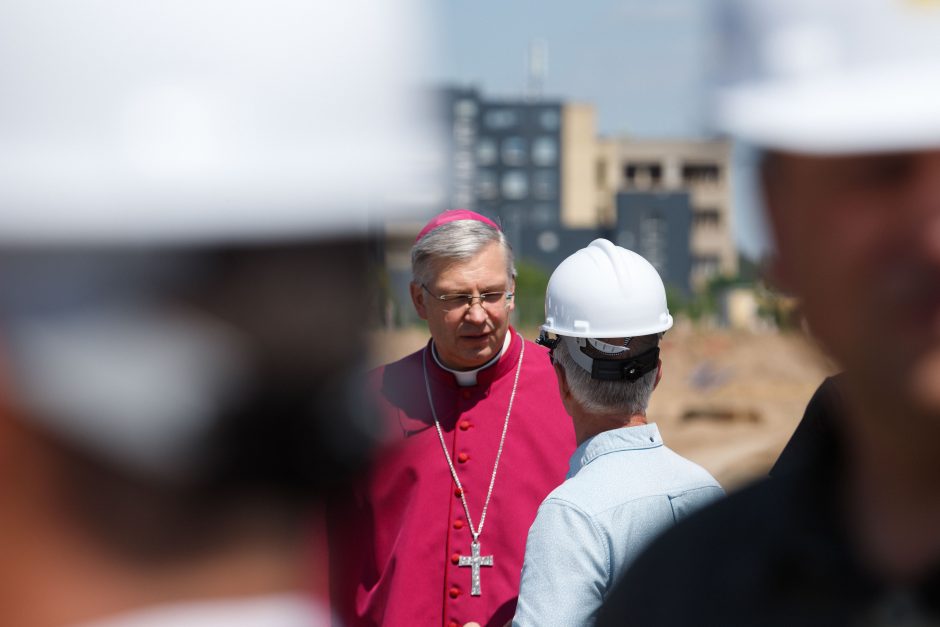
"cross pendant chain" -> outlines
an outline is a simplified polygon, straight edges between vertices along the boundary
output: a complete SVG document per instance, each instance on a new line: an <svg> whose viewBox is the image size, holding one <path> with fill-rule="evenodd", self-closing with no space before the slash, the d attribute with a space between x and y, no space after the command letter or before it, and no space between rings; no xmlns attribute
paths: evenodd
<svg viewBox="0 0 940 627"><path fill-rule="evenodd" d="M433 401L429 377L427 371L428 356L427 347L422 355L422 366L428 402L434 423L451 476L457 488L456 492L460 499L472 537L470 556L459 556L458 567L471 567L471 596L481 596L480 567L493 567L493 555L481 556L478 538L482 534L488 506L493 490L500 460L506 438L512 408L518 384L525 351L525 342L520 334L521 347L516 366L515 375L494 464L478 527L474 527L464 489L450 455Z"/></svg>
<svg viewBox="0 0 940 627"><path fill-rule="evenodd" d="M471 556L459 556L459 567L465 567L469 566L471 569L471 596L481 596L480 569L482 566L493 567L493 556L480 556L480 543L474 540L471 544Z"/></svg>

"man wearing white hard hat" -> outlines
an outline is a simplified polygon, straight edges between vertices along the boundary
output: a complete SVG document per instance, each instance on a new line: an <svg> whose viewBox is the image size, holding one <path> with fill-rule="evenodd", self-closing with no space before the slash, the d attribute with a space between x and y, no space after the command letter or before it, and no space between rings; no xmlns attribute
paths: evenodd
<svg viewBox="0 0 940 627"><path fill-rule="evenodd" d="M812 335L844 372L824 384L808 407L805 419L771 479L760 482L675 527L634 563L598 624L679 625L940 625L940 88L940 3L885 0L764 1L732 3L723 14L728 30L721 39L732 56L717 102L720 126L761 151L761 184L776 248L776 278L800 299Z"/></svg>
<svg viewBox="0 0 940 627"><path fill-rule="evenodd" d="M706 470L666 448L655 423L649 422L646 406L663 373L658 342L671 325L663 283L655 268L642 257L601 238L563 261L550 277L546 297L546 319L540 341L548 345L562 400L574 424L578 447L571 458L568 479L544 500L528 535L519 602L512 625L592 625L600 606L621 574L646 544L666 527L724 494L720 486Z"/></svg>
<svg viewBox="0 0 940 627"><path fill-rule="evenodd" d="M362 185L360 174L383 162L403 163L426 135L397 114L408 110L406 53L414 38L401 27L402 4L352 0L336 6L288 0L234 2L210 0L60 1L0 4L0 279L0 625L22 627L305 627L330 624L330 611L313 594L327 558L317 554L312 520L329 494L345 490L377 439L375 422L358 377L369 309L367 228L381 193L404 193L382 178L380 190ZM346 33L351 23L368 46L360 49Z"/></svg>

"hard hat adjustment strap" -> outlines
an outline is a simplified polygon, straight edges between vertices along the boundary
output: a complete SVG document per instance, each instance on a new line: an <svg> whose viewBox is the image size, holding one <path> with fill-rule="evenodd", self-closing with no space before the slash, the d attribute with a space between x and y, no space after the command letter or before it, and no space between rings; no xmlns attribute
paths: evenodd
<svg viewBox="0 0 940 627"><path fill-rule="evenodd" d="M592 359L591 378L599 380L610 381L627 380L633 382L653 370L658 366L660 351L659 347L655 347L639 355L627 360L610 360Z"/></svg>
<svg viewBox="0 0 940 627"><path fill-rule="evenodd" d="M547 332L543 330L539 335L535 342L536 344L541 345L547 347L550 351L554 349L558 344L560 340L560 336L550 337Z"/></svg>
<svg viewBox="0 0 940 627"><path fill-rule="evenodd" d="M553 353L561 339L560 336L549 337L549 335L546 331L542 330L536 340L536 344L544 346L548 348L548 355L551 363L554 365L555 362Z"/></svg>

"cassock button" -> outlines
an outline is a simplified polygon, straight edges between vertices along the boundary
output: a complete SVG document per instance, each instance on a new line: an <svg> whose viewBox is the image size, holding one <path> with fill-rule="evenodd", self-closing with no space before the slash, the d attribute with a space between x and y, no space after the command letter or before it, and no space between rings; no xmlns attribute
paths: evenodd
<svg viewBox="0 0 940 627"><path fill-rule="evenodd" d="M462 391L462 395L464 399L468 399L471 397L471 393L469 389L463 389Z"/></svg>
<svg viewBox="0 0 940 627"><path fill-rule="evenodd" d="M459 463L465 463L469 460L469 456L466 452L462 452L458 454L457 458Z"/></svg>
<svg viewBox="0 0 940 627"><path fill-rule="evenodd" d="M453 553L451 556L450 560L452 564L457 565L459 564L460 557L460 553Z"/></svg>
<svg viewBox="0 0 940 627"><path fill-rule="evenodd" d="M451 621L448 623L448 627L460 627L460 626L457 622L453 621Z"/></svg>
<svg viewBox="0 0 940 627"><path fill-rule="evenodd" d="M454 492L454 494L456 498L460 498L463 494L463 490L460 488L456 488Z"/></svg>
<svg viewBox="0 0 940 627"><path fill-rule="evenodd" d="M459 597L461 592L459 588L455 586L456 587L451 587L449 590L449 596L454 599L458 598Z"/></svg>
<svg viewBox="0 0 940 627"><path fill-rule="evenodd" d="M468 420L464 420L459 423L459 428L464 431L468 430L470 428L471 424Z"/></svg>
<svg viewBox="0 0 940 627"><path fill-rule="evenodd" d="M461 520L457 520L453 523L453 527L458 530L462 529L464 525L463 521Z"/></svg>

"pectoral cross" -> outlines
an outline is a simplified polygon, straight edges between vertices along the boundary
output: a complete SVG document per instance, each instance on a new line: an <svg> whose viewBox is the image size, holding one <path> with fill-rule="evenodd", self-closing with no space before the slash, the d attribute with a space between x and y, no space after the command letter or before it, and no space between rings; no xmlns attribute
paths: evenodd
<svg viewBox="0 0 940 627"><path fill-rule="evenodd" d="M493 556L480 556L480 543L475 541L471 543L471 556L460 556L458 565L461 567L471 566L471 596L481 596L480 571L481 566L493 567Z"/></svg>

